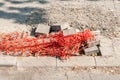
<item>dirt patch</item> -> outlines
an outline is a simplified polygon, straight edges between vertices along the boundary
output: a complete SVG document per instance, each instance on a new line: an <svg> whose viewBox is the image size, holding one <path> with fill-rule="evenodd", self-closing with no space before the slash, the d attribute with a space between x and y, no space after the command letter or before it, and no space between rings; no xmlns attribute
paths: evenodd
<svg viewBox="0 0 120 80"><path fill-rule="evenodd" d="M38 24L40 19L41 21L41 18L45 20L42 20L42 23L50 25L48 24L51 24L64 22L68 22L72 28L73 27L80 29L83 29L88 28L92 30L100 30L102 34L106 35L107 36L116 36L117 34L116 32L120 32L118 30L117 31L115 30L119 27L117 26L120 26L119 17L117 17L115 16L113 11L105 9L99 6L95 5L77 5L75 6L71 5L67 6L64 4L52 4L48 7L44 8L44 12L45 15L41 17L40 13L41 14L43 14L43 12L39 11L35 11L31 14L28 16L33 18L27 20L27 22L31 22L30 21L30 20L34 20L37 19L35 23L37 23L38 20ZM34 13L36 14L33 15L33 13ZM32 23L28 23L30 24Z"/></svg>

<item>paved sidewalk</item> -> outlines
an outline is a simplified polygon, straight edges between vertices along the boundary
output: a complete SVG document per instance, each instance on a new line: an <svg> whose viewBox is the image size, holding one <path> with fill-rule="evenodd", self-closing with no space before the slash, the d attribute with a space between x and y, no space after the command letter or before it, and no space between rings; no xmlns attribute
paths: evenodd
<svg viewBox="0 0 120 80"><path fill-rule="evenodd" d="M0 80L97 80L95 79L100 80L120 80L120 74L113 74L106 72L104 72L98 69L83 70L75 69L75 70L71 68L56 68L58 69L54 68L43 68L35 67L33 68L27 68L24 70L16 70L12 68L8 69L8 68L3 70L3 69L1 70L0 68L0 78L1 76Z"/></svg>
<svg viewBox="0 0 120 80"><path fill-rule="evenodd" d="M97 37L101 40L101 50L102 56L98 56L94 57L90 56L73 56L66 60L64 60L62 61L53 57L38 57L40 58L32 57L20 57L6 56L0 55L0 80L120 80L120 37L113 39L106 38L105 36L101 36ZM29 14L33 14L30 12L34 11L33 12L37 10L43 12L45 12L44 8L51 6L51 4L54 5L53 0L43 0L44 1L38 0L33 0L31 5L31 3L30 0L0 0L0 33L4 32L23 31L29 31L29 27L27 26L26 25L26 20ZM116 15L119 17L120 15L119 10L120 12L120 4L116 2L116 10L114 10L114 6L112 0L104 0L96 1L91 0L86 3L95 4L101 6L101 7L106 4L107 5L103 7L105 8L109 8L110 11L116 11L115 14ZM60 6L60 4L69 5L70 5L70 2L74 3L71 5L78 5L78 7L82 4L83 4L87 5L84 2L84 0L58 0L54 0L56 3L60 3L58 6ZM42 13L40 14L38 14L43 21L39 21L39 23L43 23L45 20L44 18L46 15ZM111 67L110 71L105 72L103 71L102 70L103 68L109 68L107 67ZM114 73L113 75L113 70L111 69L116 69L117 66L118 68L118 73ZM102 69L100 70L99 68L101 68ZM106 2L104 3L103 1L104 1Z"/></svg>
<svg viewBox="0 0 120 80"><path fill-rule="evenodd" d="M89 66L96 67L105 67L114 66L112 67L116 66L120 66L120 48L119 50L120 46L120 38L116 38L112 40L103 36L100 36L96 39L100 39L101 46L99 47L102 48L101 51L102 56L94 56L96 57L92 56L72 56L68 59L66 60L62 60L64 61L54 58L56 57L51 57L47 56L43 57L42 56L37 58L38 57L20 57L6 56L2 56L1 54L0 59L0 66L10 66L25 67L35 67L33 66L38 67L36 66L43 67L72 67L76 66L85 67L91 67Z"/></svg>

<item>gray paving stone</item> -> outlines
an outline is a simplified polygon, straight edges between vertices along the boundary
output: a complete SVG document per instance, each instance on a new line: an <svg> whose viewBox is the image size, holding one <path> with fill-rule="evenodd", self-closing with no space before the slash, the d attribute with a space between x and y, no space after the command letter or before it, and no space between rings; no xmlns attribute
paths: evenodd
<svg viewBox="0 0 120 80"><path fill-rule="evenodd" d="M69 35L71 34L75 34L76 32L75 28L70 28L72 29L68 29Z"/></svg>
<svg viewBox="0 0 120 80"><path fill-rule="evenodd" d="M80 56L76 57L69 57L71 58L63 61L58 60L57 62L57 66L60 67L69 67L80 66L84 67L85 65L85 67L89 66L87 67L91 66L95 66L95 62L93 57L91 56L87 57L89 56Z"/></svg>
<svg viewBox="0 0 120 80"><path fill-rule="evenodd" d="M120 80L120 75L116 74L116 75L101 73L103 74L90 74L90 75L92 79L90 80Z"/></svg>
<svg viewBox="0 0 120 80"><path fill-rule="evenodd" d="M86 71L68 71L66 74L66 76L69 78L66 80L90 80L90 77L88 72Z"/></svg>
<svg viewBox="0 0 120 80"><path fill-rule="evenodd" d="M17 58L16 57L6 56L1 56L0 59L0 67L9 67L16 66L17 62Z"/></svg>
<svg viewBox="0 0 120 80"><path fill-rule="evenodd" d="M73 28L69 29L67 29L63 30L63 35L65 36L73 34L76 34L76 30Z"/></svg>
<svg viewBox="0 0 120 80"><path fill-rule="evenodd" d="M56 59L53 57L38 57L40 58L34 57L21 57L23 58L18 58L17 61L17 66L18 68L23 67L55 67L56 65Z"/></svg>
<svg viewBox="0 0 120 80"><path fill-rule="evenodd" d="M120 56L120 38L117 38L113 40L113 45L115 53L117 56Z"/></svg>
<svg viewBox="0 0 120 80"><path fill-rule="evenodd" d="M67 30L63 30L63 34L64 36L69 35L68 28Z"/></svg>
<svg viewBox="0 0 120 80"><path fill-rule="evenodd" d="M35 32L37 33L48 34L50 31L50 26L42 24L39 24Z"/></svg>
<svg viewBox="0 0 120 80"><path fill-rule="evenodd" d="M100 46L100 40L96 40L98 41L91 41L87 43L89 43L89 47L98 46Z"/></svg>
<svg viewBox="0 0 120 80"><path fill-rule="evenodd" d="M114 50L112 46L101 46L100 49L101 55L104 56L114 56L115 54Z"/></svg>
<svg viewBox="0 0 120 80"><path fill-rule="evenodd" d="M87 48L84 50L86 56L87 54L88 56L93 54L97 54L99 51L97 47L98 46L95 46Z"/></svg>
<svg viewBox="0 0 120 80"><path fill-rule="evenodd" d="M97 57L99 56L95 57L97 66L100 67L104 66L102 67L108 66L106 67L116 66L120 66L120 62L119 58L120 60L119 56L113 57Z"/></svg>
<svg viewBox="0 0 120 80"><path fill-rule="evenodd" d="M65 22L66 23L62 23L61 26L61 30L67 29L71 28L70 27L69 23Z"/></svg>
<svg viewBox="0 0 120 80"><path fill-rule="evenodd" d="M97 40L100 40L100 47L101 55L104 56L114 56L115 54L114 48L113 47L113 43L112 39L110 39L104 36L100 35L98 37L97 35Z"/></svg>
<svg viewBox="0 0 120 80"><path fill-rule="evenodd" d="M97 36L97 40L100 40L100 45L103 46L112 46L112 40L104 36L100 35L101 36Z"/></svg>

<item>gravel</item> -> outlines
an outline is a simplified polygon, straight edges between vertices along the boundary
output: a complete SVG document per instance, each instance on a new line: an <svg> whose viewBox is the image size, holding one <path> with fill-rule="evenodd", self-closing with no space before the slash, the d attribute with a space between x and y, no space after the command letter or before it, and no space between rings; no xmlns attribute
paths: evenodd
<svg viewBox="0 0 120 80"><path fill-rule="evenodd" d="M57 2L54 4L51 3L50 5L39 10L35 10L30 13L27 19L27 21L26 19L28 25L37 24L41 23L50 25L51 24L57 23L68 22L72 28L73 27L80 29L83 29L88 28L92 30L100 30L102 34L107 36L112 37L114 36L115 38L120 32L120 30L118 30L116 29L120 26L119 17L116 17L114 13L115 12L109 9L103 8L101 6L93 4L79 5L78 4L74 5L72 3L68 4L57 3Z"/></svg>

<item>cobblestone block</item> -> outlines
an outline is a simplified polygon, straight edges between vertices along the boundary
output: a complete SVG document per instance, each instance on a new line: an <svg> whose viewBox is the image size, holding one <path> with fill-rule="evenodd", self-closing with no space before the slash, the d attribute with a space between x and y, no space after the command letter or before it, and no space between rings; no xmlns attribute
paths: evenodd
<svg viewBox="0 0 120 80"><path fill-rule="evenodd" d="M84 54L88 56L91 55L97 55L97 54L99 51L97 46L94 46L92 47L87 48L83 51L86 53Z"/></svg>
<svg viewBox="0 0 120 80"><path fill-rule="evenodd" d="M73 34L77 33L75 32L77 31L73 28L69 29L63 30L63 35L65 36Z"/></svg>
<svg viewBox="0 0 120 80"><path fill-rule="evenodd" d="M44 34L48 34L50 31L50 26L41 24L39 24L35 32L38 33Z"/></svg>
<svg viewBox="0 0 120 80"><path fill-rule="evenodd" d="M104 56L113 56L115 54L114 50L112 46L106 46L102 47L101 45L100 49L101 55Z"/></svg>

